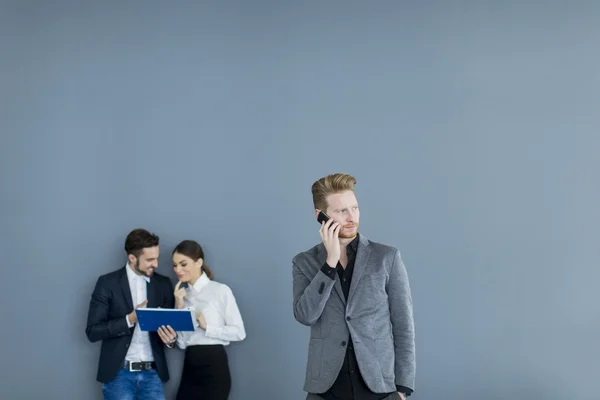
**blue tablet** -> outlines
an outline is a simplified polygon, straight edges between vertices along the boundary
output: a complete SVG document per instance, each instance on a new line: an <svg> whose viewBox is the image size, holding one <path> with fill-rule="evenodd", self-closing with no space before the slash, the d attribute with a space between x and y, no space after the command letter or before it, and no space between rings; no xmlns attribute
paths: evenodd
<svg viewBox="0 0 600 400"><path fill-rule="evenodd" d="M157 331L159 327L169 325L174 331L194 331L195 328L193 312L189 309L174 309L152 308L142 308L135 310L141 331Z"/></svg>

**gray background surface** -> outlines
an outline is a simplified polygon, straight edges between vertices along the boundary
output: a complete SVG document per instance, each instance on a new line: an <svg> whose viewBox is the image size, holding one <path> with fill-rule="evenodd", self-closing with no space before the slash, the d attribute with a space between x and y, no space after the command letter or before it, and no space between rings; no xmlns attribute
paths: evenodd
<svg viewBox="0 0 600 400"><path fill-rule="evenodd" d="M599 144L600 68L600 4L589 1L447 1L339 2L335 1L135 2L4 1L0 3L0 254L3 276L0 288L2 316L0 394L1 399L100 399L100 387L95 378L99 344L89 344L84 333L89 296L98 275L117 269L125 262L122 246L127 231L142 225L162 237L161 271L173 277L169 255L176 242L190 238L202 242L217 279L231 286L239 302L249 337L229 348L233 380L232 399L301 399L309 331L292 316L291 257L319 241L310 195L312 181L330 172L354 173L362 213L361 230L368 237L400 248L412 281L417 332L417 400L597 399L599 321L598 316ZM178 385L182 352L168 352L173 378L165 388L170 397Z"/></svg>

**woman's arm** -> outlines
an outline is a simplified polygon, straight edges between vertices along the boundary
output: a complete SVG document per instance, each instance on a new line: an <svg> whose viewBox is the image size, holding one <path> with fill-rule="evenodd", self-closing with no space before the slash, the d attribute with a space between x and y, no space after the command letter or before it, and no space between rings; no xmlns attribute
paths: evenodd
<svg viewBox="0 0 600 400"><path fill-rule="evenodd" d="M229 286L223 285L219 297L219 304L224 315L225 324L221 326L207 324L205 335L210 338L219 339L227 341L240 341L245 339L246 334L242 318L234 296Z"/></svg>

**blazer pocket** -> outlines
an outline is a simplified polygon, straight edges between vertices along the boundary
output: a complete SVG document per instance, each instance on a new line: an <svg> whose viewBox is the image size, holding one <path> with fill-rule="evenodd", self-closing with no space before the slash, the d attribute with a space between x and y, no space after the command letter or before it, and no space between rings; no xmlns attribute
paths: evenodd
<svg viewBox="0 0 600 400"><path fill-rule="evenodd" d="M395 378L395 373L394 369L395 363L395 352L393 340L389 337L383 337L375 339L375 345L376 353L382 375L384 378L393 379Z"/></svg>
<svg viewBox="0 0 600 400"><path fill-rule="evenodd" d="M317 379L320 377L322 361L323 339L313 339L311 338L309 342L309 350L307 364L307 369L312 379Z"/></svg>

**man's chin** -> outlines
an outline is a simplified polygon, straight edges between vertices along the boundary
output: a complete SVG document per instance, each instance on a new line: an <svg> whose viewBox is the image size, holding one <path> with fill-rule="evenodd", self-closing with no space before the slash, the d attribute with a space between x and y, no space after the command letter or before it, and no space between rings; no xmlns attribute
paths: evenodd
<svg viewBox="0 0 600 400"><path fill-rule="evenodd" d="M352 239L356 238L358 234L358 230L355 230L351 233L347 233L341 232L339 235L340 238L345 239Z"/></svg>

